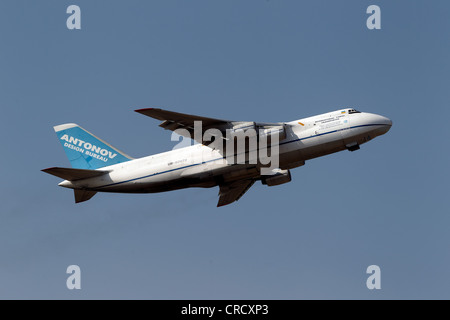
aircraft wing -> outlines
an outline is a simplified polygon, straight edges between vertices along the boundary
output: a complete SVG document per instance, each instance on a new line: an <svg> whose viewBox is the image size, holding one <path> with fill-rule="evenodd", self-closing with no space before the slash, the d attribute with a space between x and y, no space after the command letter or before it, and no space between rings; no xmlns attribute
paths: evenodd
<svg viewBox="0 0 450 320"><path fill-rule="evenodd" d="M134 111L156 119L163 121L160 125L162 127L169 130L176 130L172 127L179 127L183 128L188 127L194 127L194 121L202 121L203 126L207 126L225 124L233 121L211 118L186 114L165 110L157 108L147 108L143 109L139 109Z"/></svg>
<svg viewBox="0 0 450 320"><path fill-rule="evenodd" d="M240 199L250 187L254 184L255 180L240 180L228 184L224 184L220 185L219 195L220 197L217 206L218 207L226 205L236 201Z"/></svg>
<svg viewBox="0 0 450 320"><path fill-rule="evenodd" d="M194 121L201 121L202 127L202 136L203 132L211 128L216 128L223 131L227 128L233 127L234 121L225 120L192 115L175 112L156 108L148 108L144 109L139 109L134 111L142 114L162 121L159 126L167 130L174 131L178 129L186 129L189 133L189 135L182 135L194 139ZM197 141L201 143L203 141ZM200 139L203 137L199 137Z"/></svg>
<svg viewBox="0 0 450 320"><path fill-rule="evenodd" d="M211 118L186 114L155 108L148 108L144 109L139 109L134 111L142 114L162 121L159 126L167 130L174 131L178 129L187 129L186 135L181 132L176 132L184 136L193 139L200 143L207 145L210 142L203 142L203 134L206 130L214 128L220 130L225 138L226 129L236 130L252 128L257 129L277 128L277 130L281 130L284 132L283 124L277 123L259 123L244 121L235 121ZM198 137L194 135L194 121L201 121L202 132Z"/></svg>

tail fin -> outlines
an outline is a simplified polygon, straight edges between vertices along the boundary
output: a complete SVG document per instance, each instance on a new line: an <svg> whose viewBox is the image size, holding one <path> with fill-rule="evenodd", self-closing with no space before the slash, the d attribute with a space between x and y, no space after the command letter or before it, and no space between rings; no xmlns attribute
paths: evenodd
<svg viewBox="0 0 450 320"><path fill-rule="evenodd" d="M76 124L71 123L55 126L54 129L66 153L73 168L82 169L96 169L132 160L132 158L107 143Z"/></svg>

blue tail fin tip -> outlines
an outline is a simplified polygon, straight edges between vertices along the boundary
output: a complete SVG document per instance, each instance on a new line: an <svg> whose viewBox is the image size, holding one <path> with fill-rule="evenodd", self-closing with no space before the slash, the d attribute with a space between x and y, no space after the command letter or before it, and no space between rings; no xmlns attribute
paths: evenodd
<svg viewBox="0 0 450 320"><path fill-rule="evenodd" d="M76 124L72 123L59 125L54 127L54 129L65 151L73 168L82 169L96 169L132 160L132 158Z"/></svg>

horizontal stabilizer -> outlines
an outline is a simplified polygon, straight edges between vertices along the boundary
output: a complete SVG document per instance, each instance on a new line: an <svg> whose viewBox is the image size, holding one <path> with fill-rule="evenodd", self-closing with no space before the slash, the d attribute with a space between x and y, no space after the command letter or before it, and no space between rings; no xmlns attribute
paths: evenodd
<svg viewBox="0 0 450 320"><path fill-rule="evenodd" d="M94 170L84 169L64 168L60 167L51 167L53 168L43 169L42 171L60 178L71 181L90 178L100 176L108 173L109 171Z"/></svg>
<svg viewBox="0 0 450 320"><path fill-rule="evenodd" d="M74 190L75 202L76 203L78 203L86 201L90 199L97 193L96 191L80 190Z"/></svg>

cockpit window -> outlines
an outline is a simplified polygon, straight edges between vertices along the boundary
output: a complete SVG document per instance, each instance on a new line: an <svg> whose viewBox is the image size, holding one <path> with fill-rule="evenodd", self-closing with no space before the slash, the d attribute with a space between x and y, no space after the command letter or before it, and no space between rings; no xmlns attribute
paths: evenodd
<svg viewBox="0 0 450 320"><path fill-rule="evenodd" d="M354 109L349 109L348 112L350 114L357 113L361 113L361 112Z"/></svg>

